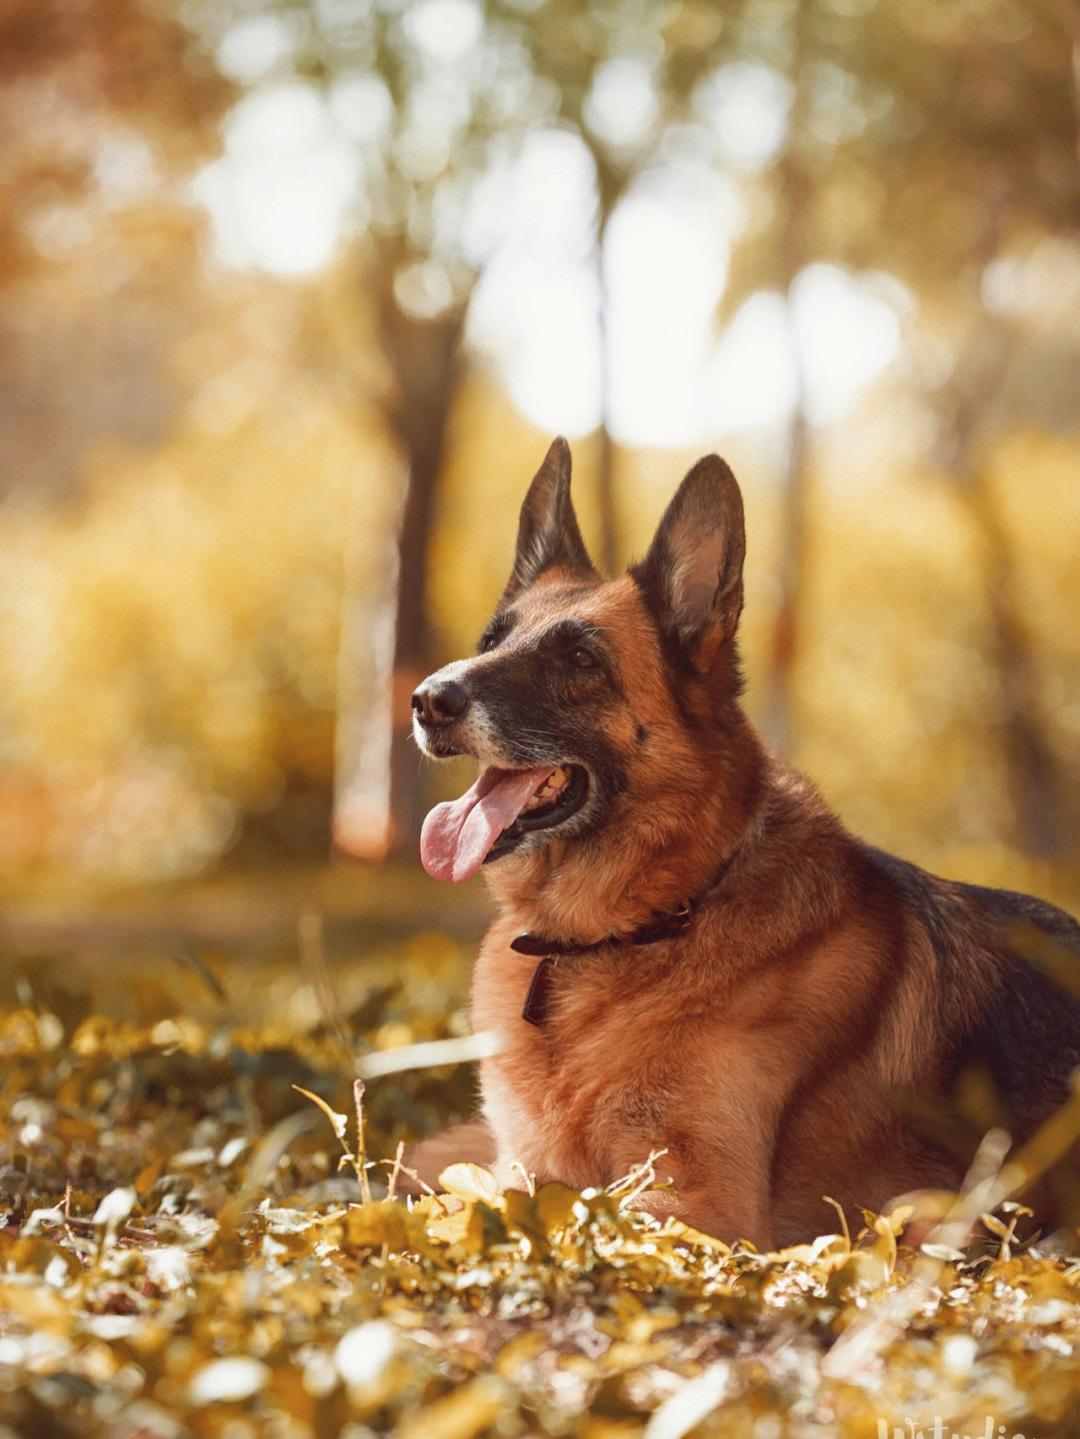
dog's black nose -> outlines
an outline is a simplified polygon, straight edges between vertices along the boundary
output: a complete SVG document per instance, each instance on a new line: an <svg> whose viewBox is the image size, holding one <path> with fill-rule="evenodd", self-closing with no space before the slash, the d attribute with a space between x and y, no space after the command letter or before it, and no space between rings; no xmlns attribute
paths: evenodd
<svg viewBox="0 0 1080 1439"><path fill-rule="evenodd" d="M425 680L412 695L412 706L424 726L446 725L461 717L469 704L468 694L462 685L453 680L434 677Z"/></svg>

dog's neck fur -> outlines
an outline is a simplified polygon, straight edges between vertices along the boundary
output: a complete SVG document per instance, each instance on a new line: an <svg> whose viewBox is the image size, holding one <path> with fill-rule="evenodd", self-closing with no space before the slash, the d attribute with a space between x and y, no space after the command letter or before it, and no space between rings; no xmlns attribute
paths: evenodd
<svg viewBox="0 0 1080 1439"><path fill-rule="evenodd" d="M735 721L720 737L713 773L697 772L686 790L676 820L661 829L617 814L607 823L620 828L618 844L577 840L556 840L537 851L511 855L484 873L490 891L502 910L523 930L536 931L566 944L592 944L612 934L624 934L665 913L702 898L737 847L761 801L768 762L764 744L740 710Z"/></svg>

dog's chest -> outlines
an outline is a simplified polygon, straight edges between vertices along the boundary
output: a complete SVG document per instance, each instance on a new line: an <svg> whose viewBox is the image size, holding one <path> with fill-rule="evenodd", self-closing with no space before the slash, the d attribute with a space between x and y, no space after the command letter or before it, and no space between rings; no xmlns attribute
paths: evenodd
<svg viewBox="0 0 1080 1439"><path fill-rule="evenodd" d="M626 1147L627 1130L636 1127L643 1112L655 1110L655 1070L666 1043L650 1032L647 999L624 977L596 965L582 966L571 959L522 961L515 955L510 962L478 965L473 1001L473 1028L494 1032L500 1052L482 1065L483 1108L496 1136L501 1163L516 1161L539 1178L556 1177L579 1186L603 1184L617 1177L618 1156Z"/></svg>

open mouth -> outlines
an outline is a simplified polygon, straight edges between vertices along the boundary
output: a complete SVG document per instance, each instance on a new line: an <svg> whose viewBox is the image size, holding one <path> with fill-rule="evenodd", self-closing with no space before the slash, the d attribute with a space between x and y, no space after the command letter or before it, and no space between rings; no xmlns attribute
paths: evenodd
<svg viewBox="0 0 1080 1439"><path fill-rule="evenodd" d="M501 832L484 861L498 858L509 851L527 834L559 825L583 806L588 792L588 776L584 768L574 764L568 764L557 768L543 781L512 823Z"/></svg>
<svg viewBox="0 0 1080 1439"><path fill-rule="evenodd" d="M421 832L421 858L428 873L434 878L459 882L475 874L484 862L503 857L531 834L558 827L584 805L589 789L588 773L581 765L568 763L558 766L545 765L514 769L483 767L472 787L457 800L438 805L428 814Z"/></svg>

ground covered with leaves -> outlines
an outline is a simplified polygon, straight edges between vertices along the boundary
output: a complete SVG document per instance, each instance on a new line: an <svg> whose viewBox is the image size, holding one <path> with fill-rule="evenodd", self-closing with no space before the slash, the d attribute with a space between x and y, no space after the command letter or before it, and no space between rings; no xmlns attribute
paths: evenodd
<svg viewBox="0 0 1080 1439"><path fill-rule="evenodd" d="M463 1032L464 1018L429 970L419 987L369 972L344 1004L270 1005L250 1024L177 1015L147 1022L110 1018L30 994L0 1011L0 1435L228 1436L448 1439L535 1435L662 1439L693 1435L812 1436L1080 1434L1080 1265L1049 1246L1016 1245L1007 1222L975 1248L898 1249L893 1223L870 1215L800 1248L760 1255L636 1213L627 1201L651 1179L647 1168L610 1191L579 1194L558 1185L500 1196L486 1172L461 1164L445 1174L448 1195L411 1201L388 1194L399 1140L469 1112L475 1079L467 1065L386 1076L368 1083L358 1135L351 1066L357 1055Z"/></svg>

